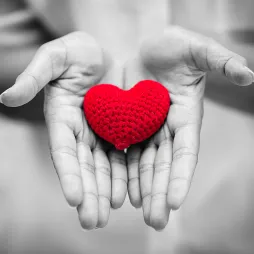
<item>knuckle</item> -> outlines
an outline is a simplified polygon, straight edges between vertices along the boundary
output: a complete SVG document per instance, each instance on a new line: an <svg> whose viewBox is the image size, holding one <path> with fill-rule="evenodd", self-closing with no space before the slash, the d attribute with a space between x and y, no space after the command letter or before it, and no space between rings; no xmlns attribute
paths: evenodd
<svg viewBox="0 0 254 254"><path fill-rule="evenodd" d="M38 53L43 56L47 58L48 58L52 72L51 75L51 79L56 79L59 74L60 73L64 71L66 67L67 55L67 49L64 42L63 37L59 39L55 40L44 44L39 48Z"/></svg>
<svg viewBox="0 0 254 254"><path fill-rule="evenodd" d="M39 50L38 48L38 53L45 55L51 59L51 56L54 52L52 45L52 42L48 42L40 46Z"/></svg>

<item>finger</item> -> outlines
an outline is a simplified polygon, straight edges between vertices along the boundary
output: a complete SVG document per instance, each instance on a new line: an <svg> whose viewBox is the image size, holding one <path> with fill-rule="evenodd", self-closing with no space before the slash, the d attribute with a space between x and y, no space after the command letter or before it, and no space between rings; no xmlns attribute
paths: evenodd
<svg viewBox="0 0 254 254"><path fill-rule="evenodd" d="M250 85L254 80L254 73L247 67L247 63L244 58L229 50L224 47L215 41L204 37L198 36L198 37L190 41L190 53L193 60L195 64L200 70L207 71L216 71L224 75L232 82L238 85L243 86Z"/></svg>
<svg viewBox="0 0 254 254"><path fill-rule="evenodd" d="M156 230L161 230L165 228L168 222L170 209L167 203L167 196L169 180L171 166L172 160L172 141L170 136L168 127L166 126L161 130L167 132L166 138L160 142L158 150L156 155L155 162L155 166L152 190L150 222L151 226Z"/></svg>
<svg viewBox="0 0 254 254"><path fill-rule="evenodd" d="M90 230L95 228L98 222L98 197L97 184L95 174L95 170L94 159L91 151L89 146L83 142L79 142L77 145L78 157L81 170L82 179L83 183L83 199L81 205L78 206L78 210L81 226L85 229Z"/></svg>
<svg viewBox="0 0 254 254"><path fill-rule="evenodd" d="M151 200L152 184L153 180L154 168L155 157L157 152L157 148L153 142L150 142L144 150L141 156L140 161L139 167L140 175L140 184L141 190L142 204L144 219L146 223L146 224L150 226L150 212Z"/></svg>
<svg viewBox="0 0 254 254"><path fill-rule="evenodd" d="M168 189L168 193L167 200L170 208L175 210L179 208L183 202L188 193L194 172L198 160L198 156L200 137L200 132L201 124L188 124L179 128L175 133L173 144L173 158Z"/></svg>
<svg viewBox="0 0 254 254"><path fill-rule="evenodd" d="M112 171L112 198L111 202L112 208L116 209L121 207L123 204L126 196L127 190L127 171L125 155L124 151L121 151L114 149L109 152L109 159Z"/></svg>
<svg viewBox="0 0 254 254"><path fill-rule="evenodd" d="M131 204L136 208L140 208L142 205L141 193L140 188L140 183L139 164L142 148L138 145L132 145L127 151L127 158L128 178L128 192Z"/></svg>
<svg viewBox="0 0 254 254"><path fill-rule="evenodd" d="M14 85L3 93L0 98L1 102L7 106L13 107L20 106L28 102L34 98L38 92L52 80L57 78L64 72L66 68L65 64L66 54L66 50L64 44L60 38L51 42L45 44L38 50L33 59L23 73L19 75Z"/></svg>
<svg viewBox="0 0 254 254"><path fill-rule="evenodd" d="M195 76L200 77L205 74L202 72L212 71L216 71L228 77L231 82L241 86L250 85L254 80L254 74L247 66L246 60L242 57L224 47L212 39L206 37L187 30L182 28L173 26L165 30L164 34L161 36L154 36L152 37L144 43L141 49L141 55L146 65L156 69L159 71L167 69L173 70L177 67L181 69L182 73L182 66L187 65ZM157 67L161 65L161 69Z"/></svg>
<svg viewBox="0 0 254 254"><path fill-rule="evenodd" d="M99 201L98 221L97 226L98 228L102 228L106 226L108 222L109 218L110 210L111 186L111 170L109 161L107 156L103 150L99 147L96 147L93 151L94 160L95 166L95 172L97 184Z"/></svg>
<svg viewBox="0 0 254 254"><path fill-rule="evenodd" d="M48 125L50 145L50 149L53 162L56 170L59 177L62 189L66 199L71 206L77 206L81 203L83 196L83 191L81 174L76 152L76 141L74 135L72 131L68 126L61 123L50 123Z"/></svg>

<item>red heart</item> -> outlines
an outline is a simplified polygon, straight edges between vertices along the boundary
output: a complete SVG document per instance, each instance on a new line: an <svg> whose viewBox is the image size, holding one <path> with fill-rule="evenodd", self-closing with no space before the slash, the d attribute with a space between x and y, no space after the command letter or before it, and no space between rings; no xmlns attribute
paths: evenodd
<svg viewBox="0 0 254 254"><path fill-rule="evenodd" d="M151 80L144 80L137 83L134 87L127 91L121 89L111 84L102 84L92 87L85 96L83 105L86 118L89 124L96 134L105 140L115 145L116 149L123 150L131 145L145 140L154 134L161 126L164 122L170 106L170 98L167 89L159 83Z"/></svg>

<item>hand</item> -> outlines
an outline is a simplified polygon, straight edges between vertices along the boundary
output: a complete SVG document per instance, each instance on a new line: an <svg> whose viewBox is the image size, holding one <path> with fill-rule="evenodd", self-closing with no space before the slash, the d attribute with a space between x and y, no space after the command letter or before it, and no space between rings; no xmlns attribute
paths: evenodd
<svg viewBox="0 0 254 254"><path fill-rule="evenodd" d="M54 165L60 180L63 192L69 204L77 208L82 227L86 229L92 229L96 227L104 227L108 221L111 202L112 208L118 208L123 204L127 190L127 172L124 152L117 151L108 143L104 142L94 134L87 124L82 108L84 95L93 84L110 81L121 86L122 73L116 70L116 66L109 57L98 45L93 38L84 33L76 32L43 45L38 51L25 71L18 77L14 86L3 93L0 98L3 104L11 107L23 105L32 99L45 86L45 97L44 112L49 134L50 149Z"/></svg>
<svg viewBox="0 0 254 254"><path fill-rule="evenodd" d="M150 79L159 81L168 89L171 99L171 107L165 123L162 127L148 142L130 147L127 152L128 176L128 190L131 203L136 207L143 206L144 219L147 224L157 230L161 230L167 225L170 209L174 210L180 207L188 193L198 158L200 134L203 112L203 101L205 86L205 72L210 71L215 71L224 75L235 84L242 86L251 84L254 78L253 74L246 66L246 61L240 56L228 50L212 40L180 28L174 27L168 29L161 35L149 39L144 42L136 58L127 63L125 71L125 88L128 89L139 80Z"/></svg>

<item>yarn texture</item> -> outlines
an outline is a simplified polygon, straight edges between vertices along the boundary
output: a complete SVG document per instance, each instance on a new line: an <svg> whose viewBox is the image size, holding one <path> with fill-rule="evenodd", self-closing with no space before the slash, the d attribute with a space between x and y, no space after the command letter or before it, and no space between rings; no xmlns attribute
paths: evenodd
<svg viewBox="0 0 254 254"><path fill-rule="evenodd" d="M123 150L133 144L141 142L152 136L163 124L167 115L170 105L170 98L169 93L165 87L158 82L150 80L142 80L129 90L125 91L111 84L100 84L92 87L85 95L83 105L84 109L84 113L89 125L96 134L105 140L111 143L119 150Z"/></svg>

